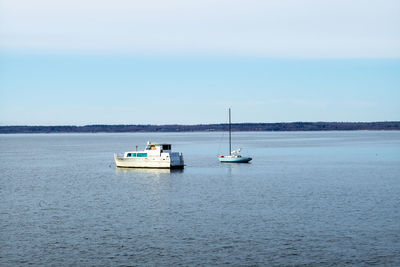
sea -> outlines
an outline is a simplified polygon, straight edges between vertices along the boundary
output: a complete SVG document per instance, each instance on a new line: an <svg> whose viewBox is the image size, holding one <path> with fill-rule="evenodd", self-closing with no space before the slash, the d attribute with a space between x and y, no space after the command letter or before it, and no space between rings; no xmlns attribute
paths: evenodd
<svg viewBox="0 0 400 267"><path fill-rule="evenodd" d="M167 133L22 134L0 135L0 266L400 266L400 131L334 131L330 132L232 132L232 149L242 148L242 154L254 158L249 164L220 163L216 157L221 153L229 153L227 134L219 132ZM185 160L185 170L127 169L115 168L113 154L143 148L147 141L170 143L174 151L182 152Z"/></svg>

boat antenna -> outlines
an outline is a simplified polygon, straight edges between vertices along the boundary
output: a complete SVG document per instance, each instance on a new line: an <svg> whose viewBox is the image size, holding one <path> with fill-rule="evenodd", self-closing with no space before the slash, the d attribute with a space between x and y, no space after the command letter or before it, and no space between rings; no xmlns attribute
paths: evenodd
<svg viewBox="0 0 400 267"><path fill-rule="evenodd" d="M231 150L232 152L231 147L231 110L229 107L229 155L233 154L232 153Z"/></svg>

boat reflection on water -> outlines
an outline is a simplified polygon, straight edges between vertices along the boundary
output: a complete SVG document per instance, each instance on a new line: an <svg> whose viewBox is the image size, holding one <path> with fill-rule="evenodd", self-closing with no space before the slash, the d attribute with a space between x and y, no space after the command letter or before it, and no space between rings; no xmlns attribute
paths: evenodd
<svg viewBox="0 0 400 267"><path fill-rule="evenodd" d="M158 203L158 202L163 194L170 191L172 185L183 177L183 170L158 169L146 168L125 168L117 167L115 169L116 179L118 179L120 185L122 185L125 189L129 191L134 190L139 190L136 188L140 187L140 190L143 194L141 199L147 203ZM132 185L134 185L136 189L131 188ZM136 191L137 195L139 193Z"/></svg>
<svg viewBox="0 0 400 267"><path fill-rule="evenodd" d="M162 174L181 173L185 172L184 171L183 169L169 169L167 168L163 169L143 168L132 168L117 167L116 166L115 171L117 174L147 174L151 175L158 176Z"/></svg>

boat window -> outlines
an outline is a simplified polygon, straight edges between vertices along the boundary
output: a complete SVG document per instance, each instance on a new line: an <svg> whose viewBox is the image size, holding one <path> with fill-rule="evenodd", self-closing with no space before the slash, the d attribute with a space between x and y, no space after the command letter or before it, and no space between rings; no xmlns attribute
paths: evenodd
<svg viewBox="0 0 400 267"><path fill-rule="evenodd" d="M128 152L127 157L131 157L131 153L129 153Z"/></svg>
<svg viewBox="0 0 400 267"><path fill-rule="evenodd" d="M163 149L166 150L171 150L171 145L163 145Z"/></svg>
<svg viewBox="0 0 400 267"><path fill-rule="evenodd" d="M150 149L152 150L156 150L156 146L152 145L151 145Z"/></svg>
<svg viewBox="0 0 400 267"><path fill-rule="evenodd" d="M147 153L137 153L137 157L147 157Z"/></svg>
<svg viewBox="0 0 400 267"><path fill-rule="evenodd" d="M131 157L136 157L136 153L131 153Z"/></svg>

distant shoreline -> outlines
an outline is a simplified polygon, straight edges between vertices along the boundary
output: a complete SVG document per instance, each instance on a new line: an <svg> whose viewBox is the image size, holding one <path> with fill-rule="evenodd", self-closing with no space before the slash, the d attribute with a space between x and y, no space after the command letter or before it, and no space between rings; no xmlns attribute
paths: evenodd
<svg viewBox="0 0 400 267"><path fill-rule="evenodd" d="M228 130L228 124L209 124L187 125L176 125L96 125L74 126L0 126L0 134L27 133L113 133L136 132L215 132ZM400 130L400 121L390 121L386 122L301 122L279 123L236 123L232 124L232 131L340 131L363 130Z"/></svg>

